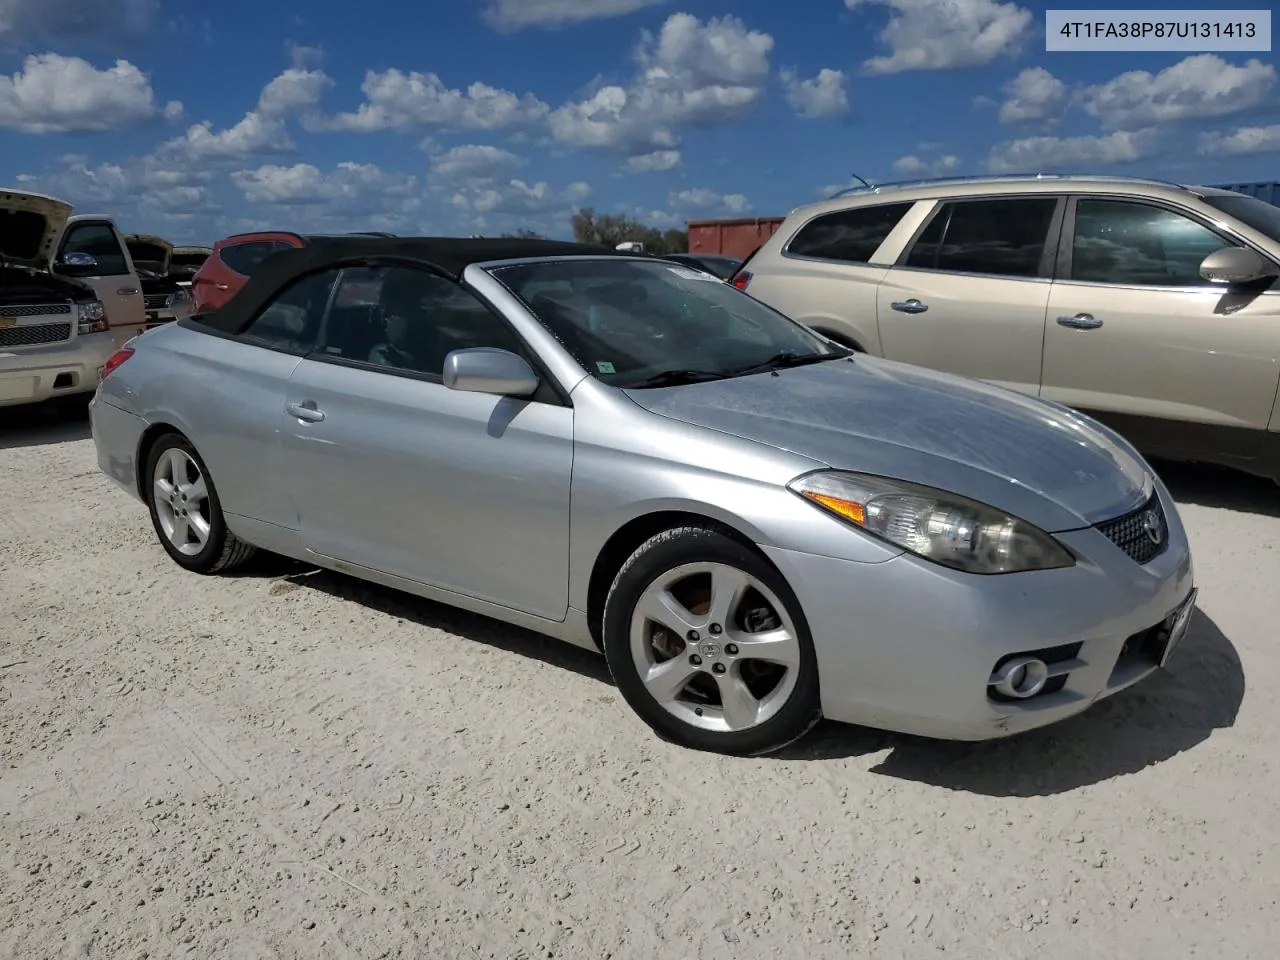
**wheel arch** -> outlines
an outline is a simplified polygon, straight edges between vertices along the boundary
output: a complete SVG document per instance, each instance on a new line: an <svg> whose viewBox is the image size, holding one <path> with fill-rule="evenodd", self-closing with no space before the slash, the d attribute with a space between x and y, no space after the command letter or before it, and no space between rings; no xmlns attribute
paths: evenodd
<svg viewBox="0 0 1280 960"><path fill-rule="evenodd" d="M145 504L150 505L150 486L146 474L146 465L152 450L160 438L168 434L174 434L190 442L190 440L179 427L166 421L158 421L149 425L143 432L139 439L135 463L135 476L139 495Z"/></svg>
<svg viewBox="0 0 1280 960"><path fill-rule="evenodd" d="M603 617L605 600L618 572L640 545L659 533L684 526L698 526L714 529L733 539L776 570L776 567L742 528L729 521L687 509L663 509L646 513L628 520L608 538L596 556L588 581L586 610L589 632L597 648L603 650Z"/></svg>

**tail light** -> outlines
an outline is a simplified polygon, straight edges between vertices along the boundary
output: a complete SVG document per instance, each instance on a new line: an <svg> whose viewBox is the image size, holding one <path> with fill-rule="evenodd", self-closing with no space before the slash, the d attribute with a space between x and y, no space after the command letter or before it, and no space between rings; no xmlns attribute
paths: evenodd
<svg viewBox="0 0 1280 960"><path fill-rule="evenodd" d="M737 289L741 291L746 290L752 278L752 273L748 271L742 270L736 273L732 278L730 282Z"/></svg>
<svg viewBox="0 0 1280 960"><path fill-rule="evenodd" d="M117 369L130 358L135 354L135 348L125 345L120 348L111 355L100 369L100 380L104 379Z"/></svg>

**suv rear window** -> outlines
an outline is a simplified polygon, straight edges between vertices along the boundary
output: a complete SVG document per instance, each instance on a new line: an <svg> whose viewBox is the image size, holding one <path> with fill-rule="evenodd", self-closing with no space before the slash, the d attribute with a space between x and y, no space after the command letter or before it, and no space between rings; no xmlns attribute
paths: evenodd
<svg viewBox="0 0 1280 960"><path fill-rule="evenodd" d="M794 255L853 263L867 263L900 220L912 206L912 202L859 207L820 216L807 223L788 244L786 252Z"/></svg>
<svg viewBox="0 0 1280 960"><path fill-rule="evenodd" d="M1016 197L1011 198L953 201L942 204L903 260L905 266L954 272L1013 277L1036 277L1040 275L1042 259L1058 200L1052 197Z"/></svg>
<svg viewBox="0 0 1280 960"><path fill-rule="evenodd" d="M281 241L251 241L224 247L218 252L223 263L234 272L246 277L251 276L259 265L270 255L285 249L290 249L292 245Z"/></svg>

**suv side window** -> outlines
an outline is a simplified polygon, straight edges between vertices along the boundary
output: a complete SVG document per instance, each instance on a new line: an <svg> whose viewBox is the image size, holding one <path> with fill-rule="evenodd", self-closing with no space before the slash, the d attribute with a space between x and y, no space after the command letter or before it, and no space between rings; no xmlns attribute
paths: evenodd
<svg viewBox="0 0 1280 960"><path fill-rule="evenodd" d="M507 324L469 291L447 279L409 266L347 268L342 274L319 349L321 355L385 367L397 371L440 378L445 357L453 350L475 347L501 348L523 355L523 344Z"/></svg>
<svg viewBox="0 0 1280 960"><path fill-rule="evenodd" d="M925 229L918 237L904 261L904 266L952 272L1023 278L1040 277L1042 259L1058 200L1052 197L1011 197L1007 198L951 201L941 204Z"/></svg>
<svg viewBox="0 0 1280 960"><path fill-rule="evenodd" d="M1070 279L1098 283L1152 286L1210 286L1199 274L1200 263L1208 255L1230 244L1209 229L1178 213L1149 204L1115 200L1082 198L1077 201L1071 259Z"/></svg>
<svg viewBox="0 0 1280 960"><path fill-rule="evenodd" d="M246 277L252 276L262 261L272 254L291 247L291 245L280 241L252 241L224 247L220 250L219 255L223 263L236 273Z"/></svg>
<svg viewBox="0 0 1280 960"><path fill-rule="evenodd" d="M311 350L316 342L333 284L339 272L336 268L301 277L281 292L241 332L241 337L247 341L291 353L305 354Z"/></svg>
<svg viewBox="0 0 1280 960"><path fill-rule="evenodd" d="M914 206L913 202L860 207L819 216L804 225L786 247L787 254L853 263L867 263L900 220Z"/></svg>
<svg viewBox="0 0 1280 960"><path fill-rule="evenodd" d="M130 273L120 240L109 223L102 222L73 223L66 231L60 249L62 255L69 253L83 253L94 257L98 263L94 276L122 276Z"/></svg>

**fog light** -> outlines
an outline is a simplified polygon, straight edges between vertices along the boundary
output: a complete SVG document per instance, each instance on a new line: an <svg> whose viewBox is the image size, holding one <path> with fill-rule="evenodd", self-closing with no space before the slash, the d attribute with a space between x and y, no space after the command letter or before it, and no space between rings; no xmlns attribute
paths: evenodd
<svg viewBox="0 0 1280 960"><path fill-rule="evenodd" d="M1048 679L1048 668L1044 662L1034 657L1015 657L1005 662L996 670L991 679L991 684L998 693L1008 698L1023 699L1033 697L1042 691Z"/></svg>

